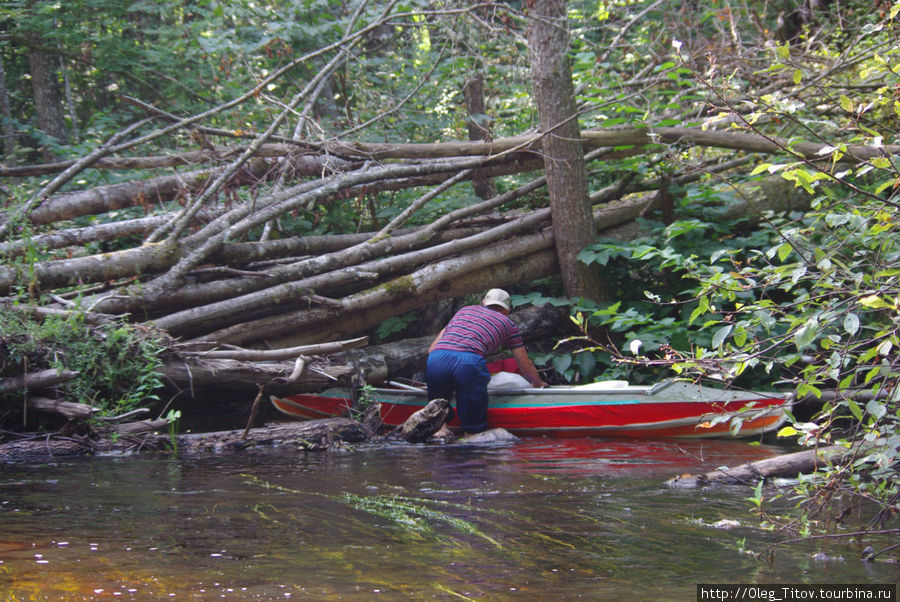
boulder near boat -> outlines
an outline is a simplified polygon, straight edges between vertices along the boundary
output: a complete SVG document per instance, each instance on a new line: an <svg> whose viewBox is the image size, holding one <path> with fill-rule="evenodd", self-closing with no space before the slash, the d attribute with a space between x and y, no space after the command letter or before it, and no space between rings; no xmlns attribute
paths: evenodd
<svg viewBox="0 0 900 602"><path fill-rule="evenodd" d="M752 437L780 428L791 404L781 395L711 388L682 380L672 379L649 386L632 386L623 381L607 381L578 386L556 386L542 389L526 388L491 388L488 415L489 428L501 427L515 434L566 437L594 436L648 438ZM351 391L335 388L316 394L302 394L270 399L278 410L294 418L310 419L340 416L348 412L352 403ZM416 411L424 407L429 401L423 385L390 382L388 387L370 389L371 397L380 404L381 420L388 427L402 424ZM460 427L458 418L448 423L451 429Z"/></svg>

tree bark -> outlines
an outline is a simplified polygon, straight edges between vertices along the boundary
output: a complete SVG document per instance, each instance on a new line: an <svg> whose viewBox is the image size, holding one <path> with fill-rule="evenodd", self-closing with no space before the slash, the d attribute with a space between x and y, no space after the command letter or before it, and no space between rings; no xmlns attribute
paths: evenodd
<svg viewBox="0 0 900 602"><path fill-rule="evenodd" d="M692 488L720 484L754 484L763 479L776 477L795 478L800 474L810 473L826 465L839 463L851 454L851 450L835 445L819 449L810 449L745 464L732 468L722 468L700 475L686 475L677 477L668 481L667 485L677 488Z"/></svg>
<svg viewBox="0 0 900 602"><path fill-rule="evenodd" d="M3 57L0 57L0 120L2 120L2 128L0 128L4 140L3 147L4 152L3 157L3 163L9 166L15 166L17 161L15 156L16 146L16 139L15 128L13 124L13 119L9 104L9 96L3 62Z"/></svg>
<svg viewBox="0 0 900 602"><path fill-rule="evenodd" d="M421 409L416 411L401 425L397 427L391 432L389 436L401 438L411 443L421 443L427 440L442 427L447 420L450 409L450 402L445 399L434 399Z"/></svg>
<svg viewBox="0 0 900 602"><path fill-rule="evenodd" d="M490 119L486 113L484 94L484 75L482 71L478 71L466 79L463 85L463 93L468 115L467 125L470 141L478 140L489 142L493 140L492 130ZM496 195L496 187L492 179L480 173L476 173L473 177L472 182L475 193L482 199L489 199Z"/></svg>
<svg viewBox="0 0 900 602"><path fill-rule="evenodd" d="M54 139L60 144L65 143L67 138L63 111L62 96L56 70L59 58L44 51L44 45L42 37L36 32L29 32L27 38L30 46L29 53L29 63L36 117L38 128L48 136ZM53 158L56 154L46 146L42 146L42 153L45 161Z"/></svg>
<svg viewBox="0 0 900 602"><path fill-rule="evenodd" d="M27 400L27 406L32 409L50 413L58 414L70 420L83 420L91 417L98 409L86 404L61 400L38 397L29 397Z"/></svg>
<svg viewBox="0 0 900 602"><path fill-rule="evenodd" d="M355 443L364 441L372 437L373 431L365 425L347 418L328 419L280 423L252 429L176 435L174 441L177 445L177 453L188 455L207 455L228 452L244 451L262 447L289 447L292 454L298 450L309 451L326 450L344 443ZM130 432L125 429L110 429L108 433L119 432L120 436L113 439L108 436L97 438L82 437L78 438L49 435L0 444L0 462L46 461L54 458L79 456L161 451L172 453L172 436L156 432ZM166 420L149 424L159 430L165 427Z"/></svg>
<svg viewBox="0 0 900 602"><path fill-rule="evenodd" d="M585 163L570 68L566 56L569 45L566 6L565 0L533 0L527 2L529 21L527 36L535 102L539 112L543 144L545 172L553 221L554 238L564 289L568 296L599 300L606 297L600 278L596 271L577 260L582 249L596 240L588 197Z"/></svg>

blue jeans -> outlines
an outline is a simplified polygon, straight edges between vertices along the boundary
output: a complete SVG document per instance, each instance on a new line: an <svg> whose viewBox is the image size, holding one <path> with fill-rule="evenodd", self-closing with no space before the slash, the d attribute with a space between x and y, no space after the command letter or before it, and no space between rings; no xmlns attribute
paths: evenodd
<svg viewBox="0 0 900 602"><path fill-rule="evenodd" d="M463 429L466 433L477 433L487 429L488 385L490 378L485 359L478 354L445 350L435 350L430 353L427 360L426 379L429 400L440 398L451 400L455 391L457 412Z"/></svg>

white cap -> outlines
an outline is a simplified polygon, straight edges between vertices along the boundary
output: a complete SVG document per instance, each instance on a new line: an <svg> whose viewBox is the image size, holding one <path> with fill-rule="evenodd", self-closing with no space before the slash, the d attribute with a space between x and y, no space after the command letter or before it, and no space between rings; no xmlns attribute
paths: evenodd
<svg viewBox="0 0 900 602"><path fill-rule="evenodd" d="M495 288L488 291L483 300L482 305L487 306L495 305L503 308L508 311L511 309L510 296L505 290Z"/></svg>

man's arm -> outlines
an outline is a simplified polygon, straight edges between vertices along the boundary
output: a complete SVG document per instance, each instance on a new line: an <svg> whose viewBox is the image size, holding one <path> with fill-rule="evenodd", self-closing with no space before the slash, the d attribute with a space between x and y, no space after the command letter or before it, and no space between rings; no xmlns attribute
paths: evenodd
<svg viewBox="0 0 900 602"><path fill-rule="evenodd" d="M428 350L429 354L432 351L443 335L445 329L442 329L438 334L431 344Z"/></svg>
<svg viewBox="0 0 900 602"><path fill-rule="evenodd" d="M533 387L540 388L548 386L542 379L539 374L533 363L530 359L524 346L512 348L512 354L518 365L520 373L529 380Z"/></svg>

